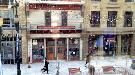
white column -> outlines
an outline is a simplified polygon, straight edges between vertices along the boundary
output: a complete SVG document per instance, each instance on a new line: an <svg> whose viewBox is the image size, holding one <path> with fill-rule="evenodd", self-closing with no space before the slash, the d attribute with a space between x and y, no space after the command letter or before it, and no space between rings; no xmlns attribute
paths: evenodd
<svg viewBox="0 0 135 75"><path fill-rule="evenodd" d="M67 38L67 59L68 61L69 51L69 38Z"/></svg>
<svg viewBox="0 0 135 75"><path fill-rule="evenodd" d="M31 39L29 40L28 41L28 57L30 57L30 63L32 63L32 39Z"/></svg>
<svg viewBox="0 0 135 75"><path fill-rule="evenodd" d="M82 60L82 42L83 44L81 37L80 39L80 60Z"/></svg>
<svg viewBox="0 0 135 75"><path fill-rule="evenodd" d="M55 39L55 58L57 58L57 39Z"/></svg>
<svg viewBox="0 0 135 75"><path fill-rule="evenodd" d="M46 37L44 40L44 57L46 57Z"/></svg>

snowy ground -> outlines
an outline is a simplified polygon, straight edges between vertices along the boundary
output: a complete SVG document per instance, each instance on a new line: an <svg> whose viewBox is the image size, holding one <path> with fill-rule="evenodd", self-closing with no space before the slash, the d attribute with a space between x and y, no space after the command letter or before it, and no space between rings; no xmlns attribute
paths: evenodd
<svg viewBox="0 0 135 75"><path fill-rule="evenodd" d="M88 75L88 68L86 68L84 64L85 64L85 61L66 61L58 60L60 61L51 60L49 64L49 74L45 73L47 72L43 73L41 72L41 68L43 68L44 64L45 63L39 63L31 64L31 68L28 68L28 64L21 64L21 75L56 75L58 62L59 62L60 66L59 72L61 73L58 75L69 75L68 68L78 68L80 67L82 74L83 75ZM129 68L132 73L131 75L135 75L135 70L133 70L130 68L131 64L132 61L130 60L133 60L125 56L115 58L113 57L99 57L95 56L91 62L91 64L95 66L96 70L96 72L102 72L102 68L100 67L105 66L111 65L117 67L126 67L128 70ZM6 65L2 65L3 73L3 75L17 75L16 73L17 69L16 71L16 65L10 65L4 64ZM102 74L98 74L98 73L95 75L100 75ZM109 75L109 74L105 74L105 75ZM115 75L113 74L111 74L111 75ZM120 75L119 73L118 75ZM129 75L128 73L127 75Z"/></svg>

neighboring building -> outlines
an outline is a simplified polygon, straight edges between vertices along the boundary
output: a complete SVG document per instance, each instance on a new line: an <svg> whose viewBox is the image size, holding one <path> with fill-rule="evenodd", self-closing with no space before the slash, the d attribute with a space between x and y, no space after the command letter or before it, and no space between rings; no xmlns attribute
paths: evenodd
<svg viewBox="0 0 135 75"><path fill-rule="evenodd" d="M84 16L84 24L82 28L83 28L84 32L82 32L83 36L82 36L84 40L83 45L84 47L82 48L86 51L82 54L84 54L88 52L97 52L97 55L105 55L109 56L118 55L135 55L135 19L135 15L134 11L135 9L135 5L133 0L85 0L84 9L85 7Z"/></svg>
<svg viewBox="0 0 135 75"><path fill-rule="evenodd" d="M1 38L2 38L1 42L2 40L1 45L1 57L2 63L7 64L12 64L16 63L15 58L16 58L15 43L16 35L15 37L16 33L14 26L13 19L14 18L13 9L8 7L10 6L8 5L12 5L13 4L13 0L8 1L10 0L0 0L0 22L4 24L1 25L2 29L2 34ZM21 36L20 38L20 43L21 41ZM21 46L21 43L20 44ZM20 49L21 51L21 48Z"/></svg>
<svg viewBox="0 0 135 75"><path fill-rule="evenodd" d="M27 33L28 39L27 37L28 43L28 51L25 51L25 53L28 53L28 57L31 63L36 62L40 62L46 57L50 60L81 60L82 58L82 43L81 34L82 30L81 28L83 20L82 17L82 6L84 2L80 0L69 0L71 1L65 0L62 1L58 0L30 0L26 2L26 6L27 22L27 27L29 27Z"/></svg>

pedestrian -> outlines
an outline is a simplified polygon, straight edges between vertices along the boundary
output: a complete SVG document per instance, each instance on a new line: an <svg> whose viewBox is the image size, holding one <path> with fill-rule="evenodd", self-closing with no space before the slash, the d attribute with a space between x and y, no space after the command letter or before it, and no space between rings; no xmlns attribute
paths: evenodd
<svg viewBox="0 0 135 75"><path fill-rule="evenodd" d="M45 59L45 64L43 69L41 69L44 73L46 70L48 75L48 65L49 63L46 57Z"/></svg>
<svg viewBox="0 0 135 75"><path fill-rule="evenodd" d="M86 55L86 59L85 68L87 64L90 63L91 59L91 53L89 53Z"/></svg>

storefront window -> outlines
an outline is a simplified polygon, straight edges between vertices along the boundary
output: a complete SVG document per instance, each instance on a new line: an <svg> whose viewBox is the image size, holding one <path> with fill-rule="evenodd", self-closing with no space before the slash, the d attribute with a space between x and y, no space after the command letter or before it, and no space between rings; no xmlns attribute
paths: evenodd
<svg viewBox="0 0 135 75"><path fill-rule="evenodd" d="M69 60L79 60L80 50L80 43L79 38L70 38L69 41Z"/></svg>
<svg viewBox="0 0 135 75"><path fill-rule="evenodd" d="M115 39L117 39L116 35L104 35L104 39L103 37L104 40L103 41L105 54L105 55L109 56L107 55L111 56L116 54L116 48L117 40Z"/></svg>
<svg viewBox="0 0 135 75"><path fill-rule="evenodd" d="M32 49L32 58L33 62L40 62L44 60L44 40L42 39L33 39L32 42L33 40L32 44L33 42Z"/></svg>
<svg viewBox="0 0 135 75"><path fill-rule="evenodd" d="M122 35L121 39L123 40L121 42L122 46L121 44L122 49L121 50L122 54L126 55L124 54L130 55L131 48L131 44L132 38L133 36L129 34L130 35L125 34L127 35Z"/></svg>

